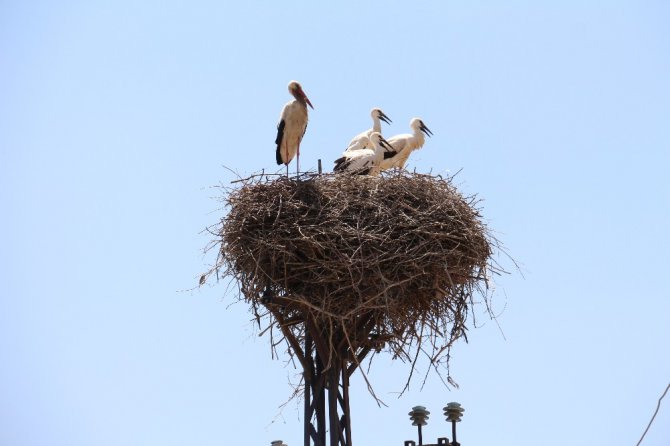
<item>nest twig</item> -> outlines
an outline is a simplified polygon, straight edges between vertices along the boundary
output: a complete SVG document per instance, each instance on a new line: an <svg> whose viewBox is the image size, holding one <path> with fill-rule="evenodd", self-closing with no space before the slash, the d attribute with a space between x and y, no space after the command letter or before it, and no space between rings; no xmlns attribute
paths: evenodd
<svg viewBox="0 0 670 446"><path fill-rule="evenodd" d="M217 263L201 279L202 284L212 272L235 278L243 296L258 317L267 316L267 327L277 326L289 343L288 352L300 358L300 344L310 326L325 337L326 363L341 359L357 367L368 352L390 351L393 357L411 363L410 380L420 353L424 354L434 368L449 357L449 351L454 342L466 336L466 323L477 293L486 299L489 273L498 271L490 256L497 244L481 220L475 197L463 197L448 178L397 171L377 177L323 174L300 179L276 178L260 175L241 180L232 188L227 188L224 200L230 212L209 230L217 237L210 247L218 250ZM337 356L346 349L346 358Z"/></svg>

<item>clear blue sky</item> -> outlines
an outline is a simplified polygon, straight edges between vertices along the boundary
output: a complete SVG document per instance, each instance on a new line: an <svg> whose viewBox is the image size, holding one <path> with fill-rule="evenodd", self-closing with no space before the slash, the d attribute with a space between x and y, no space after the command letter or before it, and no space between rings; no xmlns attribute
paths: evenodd
<svg viewBox="0 0 670 446"><path fill-rule="evenodd" d="M214 257L201 254L210 237L200 232L222 216L213 186L234 179L225 166L245 174L264 169L275 171L275 127L291 79L299 79L315 107L303 144L301 166L314 168L319 157L328 169L353 135L369 127L369 109L379 105L394 121L384 134L406 133L409 119L419 115L435 134L410 160L409 167L422 172L457 172L461 190L481 196L485 219L523 267L524 279L517 273L498 279L494 302L504 334L486 317L453 352L452 373L461 388L448 391L434 375L421 392L417 382L403 398L397 399L408 369L381 357L370 376L388 407L377 408L359 378L352 383L354 444L398 444L416 437L406 412L421 403L434 413L424 435L431 441L450 432L439 413L446 402L459 401L467 408L458 435L463 445L635 444L670 378L670 298L668 291L670 207L670 5L664 1L536 1L322 2L53 2L0 0L0 262L0 445L105 446L264 444L279 438L294 446L302 443L301 411L294 401L279 411L298 375L292 366L271 359L267 338L258 338L247 309L223 283L188 292ZM666 445L670 436L670 401L665 401L645 445Z"/></svg>

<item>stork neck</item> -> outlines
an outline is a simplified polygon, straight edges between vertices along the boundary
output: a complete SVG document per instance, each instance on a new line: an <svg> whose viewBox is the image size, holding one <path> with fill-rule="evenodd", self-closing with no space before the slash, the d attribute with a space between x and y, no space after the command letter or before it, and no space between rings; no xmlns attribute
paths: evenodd
<svg viewBox="0 0 670 446"><path fill-rule="evenodd" d="M304 98L299 95L295 95L295 100L300 104L306 109L307 108L307 104Z"/></svg>
<svg viewBox="0 0 670 446"><path fill-rule="evenodd" d="M380 117L373 117L373 125L372 129L374 133L375 132L381 133L381 122L379 118Z"/></svg>
<svg viewBox="0 0 670 446"><path fill-rule="evenodd" d="M419 129L415 129L414 134L415 139L421 144L419 145L423 145L425 141L425 136L423 132Z"/></svg>
<svg viewBox="0 0 670 446"><path fill-rule="evenodd" d="M378 144L374 144L374 157L376 160L376 162L380 162L383 158L385 150L382 146Z"/></svg>

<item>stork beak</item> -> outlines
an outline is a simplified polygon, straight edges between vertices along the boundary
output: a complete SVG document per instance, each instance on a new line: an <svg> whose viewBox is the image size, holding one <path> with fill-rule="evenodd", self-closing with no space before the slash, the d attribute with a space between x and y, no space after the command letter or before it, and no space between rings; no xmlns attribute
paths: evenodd
<svg viewBox="0 0 670 446"><path fill-rule="evenodd" d="M422 123L420 127L420 130L424 132L426 135L431 136L434 134Z"/></svg>
<svg viewBox="0 0 670 446"><path fill-rule="evenodd" d="M300 92L306 103L313 109L315 109L314 108L311 103L309 99L304 92L305 91L300 90Z"/></svg>
<svg viewBox="0 0 670 446"><path fill-rule="evenodd" d="M391 152L395 150L384 138L381 138L380 140L380 144L387 152Z"/></svg>
<svg viewBox="0 0 670 446"><path fill-rule="evenodd" d="M381 112L379 116L380 120L381 120L388 124L391 124L392 122L390 118L382 112Z"/></svg>

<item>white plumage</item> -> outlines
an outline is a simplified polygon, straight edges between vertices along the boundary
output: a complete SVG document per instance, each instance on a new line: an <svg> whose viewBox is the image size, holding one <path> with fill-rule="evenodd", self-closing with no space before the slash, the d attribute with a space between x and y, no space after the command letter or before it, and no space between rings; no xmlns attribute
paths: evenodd
<svg viewBox="0 0 670 446"><path fill-rule="evenodd" d="M384 154L384 158L381 164L381 170L386 170L394 167L403 168L411 152L420 148L424 145L425 139L424 133L429 136L432 136L432 132L427 128L421 119L417 118L413 118L410 122L410 127L414 133L410 134L402 134L391 137L387 141L392 146L392 150Z"/></svg>
<svg viewBox="0 0 670 446"><path fill-rule="evenodd" d="M342 157L335 161L334 172L343 172L362 175L370 175L377 176L380 172L380 167L385 152L392 149L388 142L377 132L373 132L365 143L374 149L367 148L350 151L345 151Z"/></svg>
<svg viewBox="0 0 670 446"><path fill-rule="evenodd" d="M276 157L277 164L285 164L287 169L287 177L288 175L288 165L293 158L297 156L296 171L299 172L299 155L300 143L306 130L308 121L308 116L307 105L313 108L311 103L302 89L301 85L296 81L291 81L288 86L289 92L293 95L295 99L289 102L283 107L277 129L276 146L277 144Z"/></svg>
<svg viewBox="0 0 670 446"><path fill-rule="evenodd" d="M358 134L351 140L346 150L347 151L353 151L367 148L372 149L370 142L370 135L374 132L381 133L381 120L388 124L392 122L382 110L378 108L373 108L370 113L373 121L373 126L372 128Z"/></svg>

